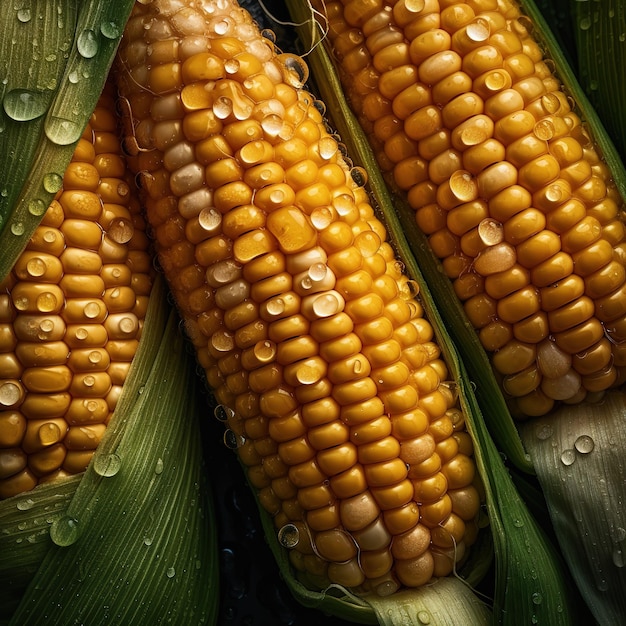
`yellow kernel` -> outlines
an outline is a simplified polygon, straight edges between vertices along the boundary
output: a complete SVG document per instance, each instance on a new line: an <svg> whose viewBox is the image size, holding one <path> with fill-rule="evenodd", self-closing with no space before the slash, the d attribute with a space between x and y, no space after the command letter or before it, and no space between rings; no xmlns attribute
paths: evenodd
<svg viewBox="0 0 626 626"><path fill-rule="evenodd" d="M531 282L538 287L544 287L557 282L569 276L574 271L574 262L571 256L561 251L546 260L534 266L531 271Z"/></svg>
<svg viewBox="0 0 626 626"><path fill-rule="evenodd" d="M380 514L379 508L372 495L368 490L358 495L345 499L340 502L340 516L344 527L349 531L360 530L364 528L374 521Z"/></svg>
<svg viewBox="0 0 626 626"><path fill-rule="evenodd" d="M426 138L441 129L443 122L439 108L432 105L427 105L420 108L408 116L405 123L405 132L413 140L418 141Z"/></svg>
<svg viewBox="0 0 626 626"><path fill-rule="evenodd" d="M317 462L321 470L328 476L334 476L348 470L356 464L357 460L357 449L351 442L346 442L335 447L318 451L316 456Z"/></svg>
<svg viewBox="0 0 626 626"><path fill-rule="evenodd" d="M532 345L513 340L493 354L493 365L501 374L513 374L523 370L530 366L536 360L536 348Z"/></svg>
<svg viewBox="0 0 626 626"><path fill-rule="evenodd" d="M317 532L314 540L317 551L321 557L331 561L342 562L355 557L357 552L357 547L353 539L350 534L340 529Z"/></svg>
<svg viewBox="0 0 626 626"><path fill-rule="evenodd" d="M531 269L547 260L557 254L561 248L561 240L559 236L550 230L543 230L517 246L517 255L519 263L525 267Z"/></svg>
<svg viewBox="0 0 626 626"><path fill-rule="evenodd" d="M383 487L393 485L405 479L407 475L407 471L406 464L399 458L395 458L387 461L376 462L372 463L366 463L359 459L363 464L364 470L368 485L371 487Z"/></svg>
<svg viewBox="0 0 626 626"><path fill-rule="evenodd" d="M575 354L588 349L599 341L604 336L604 328L601 323L596 318L592 318L572 328L562 332L556 335L556 343L561 349L570 354Z"/></svg>

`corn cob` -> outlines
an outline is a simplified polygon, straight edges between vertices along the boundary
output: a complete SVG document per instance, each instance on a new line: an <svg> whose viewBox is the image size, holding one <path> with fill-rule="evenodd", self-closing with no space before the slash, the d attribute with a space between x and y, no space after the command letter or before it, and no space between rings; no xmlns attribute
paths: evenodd
<svg viewBox="0 0 626 626"><path fill-rule="evenodd" d="M396 2L386 5L378 1L340 1L313 4L327 19L328 34L351 105L369 136L378 161L391 184L404 195L441 264L490 358L517 418L546 414L560 404L592 401L624 381L626 331L623 202L601 156L538 43L532 38L532 27L515 3L505 0Z"/></svg>
<svg viewBox="0 0 626 626"><path fill-rule="evenodd" d="M322 587L330 582L387 595L402 586L415 587L449 573L475 539L480 498L470 439L431 326L424 317L415 282L404 274L364 188L365 172L350 165L324 122L320 104L302 87L307 69L299 57L280 53L234 1L184 6L159 0L135 5L118 52L119 90L131 118L126 142L140 184L160 263L218 405L215 414L227 423L228 442L235 447L262 506L270 513L282 544L289 547L294 568L308 572Z"/></svg>
<svg viewBox="0 0 626 626"><path fill-rule="evenodd" d="M86 468L112 414L138 344L152 283L152 265L144 223L136 196L132 194L121 149L111 85L101 97L78 144L63 179L63 185L9 275L0 286L0 326L2 337L0 348L0 499L30 490L39 483L82 472Z"/></svg>

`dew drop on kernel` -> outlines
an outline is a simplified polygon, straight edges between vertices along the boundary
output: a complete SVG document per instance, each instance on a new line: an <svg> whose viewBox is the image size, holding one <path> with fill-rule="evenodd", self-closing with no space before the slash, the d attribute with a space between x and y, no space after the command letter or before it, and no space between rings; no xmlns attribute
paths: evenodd
<svg viewBox="0 0 626 626"><path fill-rule="evenodd" d="M108 233L109 236L115 243L122 244L128 243L132 239L134 232L134 226L130 220L121 217L113 219L109 226Z"/></svg>
<svg viewBox="0 0 626 626"><path fill-rule="evenodd" d="M280 528L277 534L278 540L281 545L282 546L287 549L292 549L296 547L299 541L299 531L296 525L290 523L286 524Z"/></svg>
<svg viewBox="0 0 626 626"><path fill-rule="evenodd" d="M470 22L466 27L466 34L472 41L477 42L486 41L490 35L490 28L489 23L486 19L478 18Z"/></svg>
<svg viewBox="0 0 626 626"><path fill-rule="evenodd" d="M319 231L324 229L330 225L333 219L331 209L328 207L318 207L312 211L310 216L311 222L315 228Z"/></svg>
<svg viewBox="0 0 626 626"><path fill-rule="evenodd" d="M326 136L320 139L318 143L319 153L322 158L327 160L331 158L336 154L338 149L336 141L332 137Z"/></svg>
<svg viewBox="0 0 626 626"><path fill-rule="evenodd" d="M221 422L225 422L234 416L234 412L229 406L219 404L215 407L214 411L214 415L217 420Z"/></svg>
<svg viewBox="0 0 626 626"><path fill-rule="evenodd" d="M265 307L268 313L273 316L282 315L285 311L285 301L281 298L273 298L268 301Z"/></svg>
<svg viewBox="0 0 626 626"><path fill-rule="evenodd" d="M215 208L211 207L204 207L200 212L198 218L200 226L204 229L210 232L215 230L220 226L222 219L221 215Z"/></svg>
<svg viewBox="0 0 626 626"><path fill-rule="evenodd" d="M309 70L305 61L300 57L296 55L288 53L278 55L278 60L283 64L285 81L291 86L297 89L303 88L309 77Z"/></svg>
<svg viewBox="0 0 626 626"><path fill-rule="evenodd" d="M46 270L46 265L44 261L39 257L33 257L29 259L26 265L26 269L29 276L35 278L43 276Z"/></svg>
<svg viewBox="0 0 626 626"><path fill-rule="evenodd" d="M485 245L489 246L498 244L502 242L504 238L504 229L502 224L498 221L492 218L484 218L478 225L478 233L481 240Z"/></svg>
<svg viewBox="0 0 626 626"><path fill-rule="evenodd" d="M407 10L412 13L419 13L423 11L425 7L425 0L405 0L405 6Z"/></svg>
<svg viewBox="0 0 626 626"><path fill-rule="evenodd" d="M254 355L258 361L265 363L271 362L276 356L277 348L274 342L268 340L264 340L256 343L253 349Z"/></svg>
<svg viewBox="0 0 626 626"><path fill-rule="evenodd" d="M238 435L233 431L231 429L227 429L224 434L223 441L227 448L232 449L236 449L240 447L244 444L245 440L242 436Z"/></svg>

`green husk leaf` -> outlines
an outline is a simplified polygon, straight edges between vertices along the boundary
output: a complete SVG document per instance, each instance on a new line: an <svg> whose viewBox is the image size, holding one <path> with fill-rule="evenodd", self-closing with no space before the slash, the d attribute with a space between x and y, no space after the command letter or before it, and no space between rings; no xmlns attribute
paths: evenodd
<svg viewBox="0 0 626 626"><path fill-rule="evenodd" d="M5 624L15 610L26 588L37 570L50 546L49 531L50 525L64 515L83 475L77 475L56 483L43 483L27 494L0 502L0 582L0 624Z"/></svg>
<svg viewBox="0 0 626 626"><path fill-rule="evenodd" d="M624 79L624 69L626 65L626 3L621 0L604 0L600 2L583 2L572 0L561 0L568 4L568 12L571 17L570 29L574 43L578 62L577 67L577 76L591 103L600 116L622 157L626 156L626 117L624 110L626 103L626 85Z"/></svg>
<svg viewBox="0 0 626 626"><path fill-rule="evenodd" d="M38 526L45 554L9 624L39 624L43 614L51 624L160 623L213 624L216 618L218 585L216 531L204 469L198 418L199 410L195 365L179 329L177 316L167 306L162 278L158 279L152 294L142 339L111 422L90 464L70 496L67 482L53 483L0 503L2 532L25 523ZM32 554L21 555L22 542L13 541L13 552L4 558L32 559ZM40 511L38 519L30 514L33 509ZM64 505L55 508L60 498Z"/></svg>
<svg viewBox="0 0 626 626"><path fill-rule="evenodd" d="M491 613L485 604L478 598L467 584L455 577L447 577L421 588L417 591L401 591L391 596L367 598L375 609L380 626L392 626L401 624L405 626L456 626L464 624L475 626L490 624Z"/></svg>
<svg viewBox="0 0 626 626"><path fill-rule="evenodd" d="M3 173L0 194L0 281L8 274L61 184L64 172L102 90L126 21L133 4L132 0L82 2L38 0L16 3L9 0L0 0L0 9L4 18L0 44L0 100L0 169Z"/></svg>
<svg viewBox="0 0 626 626"><path fill-rule="evenodd" d="M553 415L522 426L521 430L524 442L533 460L541 486L546 496L552 521L565 558L581 593L599 624L626 624L626 512L623 507L626 500L626 398L622 392L611 392L601 403L564 407Z"/></svg>

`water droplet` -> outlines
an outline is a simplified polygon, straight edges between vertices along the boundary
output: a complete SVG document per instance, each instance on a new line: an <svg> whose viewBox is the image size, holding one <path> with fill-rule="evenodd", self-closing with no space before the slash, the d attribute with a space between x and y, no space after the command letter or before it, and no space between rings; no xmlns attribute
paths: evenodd
<svg viewBox="0 0 626 626"><path fill-rule="evenodd" d="M579 25L580 29L584 31L589 29L591 26L591 22L590 18L586 17L584 17L579 21Z"/></svg>
<svg viewBox="0 0 626 626"><path fill-rule="evenodd" d="M28 208L29 213L34 216L38 217L43 215L46 210L46 204L40 199L33 199L29 201Z"/></svg>
<svg viewBox="0 0 626 626"><path fill-rule="evenodd" d="M451 174L449 182L450 189L453 194L459 201L466 202L472 201L476 198L478 191L478 186L477 182L470 172L463 170L458 170Z"/></svg>
<svg viewBox="0 0 626 626"><path fill-rule="evenodd" d="M278 540L279 542L284 548L291 549L296 547L299 541L299 531L296 525L292 524L287 524L280 528L277 534Z"/></svg>
<svg viewBox="0 0 626 626"><path fill-rule="evenodd" d="M24 224L20 221L16 221L18 222L13 222L10 229L12 234L16 236L20 236L24 234L25 230Z"/></svg>
<svg viewBox="0 0 626 626"><path fill-rule="evenodd" d="M478 235L483 243L488 246L499 244L504 238L504 229L502 224L498 221L492 218L484 218L478 225Z"/></svg>
<svg viewBox="0 0 626 626"><path fill-rule="evenodd" d="M548 423L543 422L537 425L535 429L535 434L537 438L541 440L545 440L551 437L553 433L552 426Z"/></svg>
<svg viewBox="0 0 626 626"><path fill-rule="evenodd" d="M55 521L50 528L50 537L55 544L61 547L65 547L71 545L78 539L79 533L78 521L75 519L68 516L63 516Z"/></svg>
<svg viewBox="0 0 626 626"><path fill-rule="evenodd" d="M545 118L538 121L535 125L533 131L537 138L546 141L552 139L556 131L554 124L549 118Z"/></svg>
<svg viewBox="0 0 626 626"><path fill-rule="evenodd" d="M22 8L17 11L17 17L20 22L25 23L26 23L30 21L32 16L31 14L31 10L28 8Z"/></svg>
<svg viewBox="0 0 626 626"><path fill-rule="evenodd" d="M166 572L166 576L171 579L172 578L174 577L176 572L174 567L169 567Z"/></svg>
<svg viewBox="0 0 626 626"><path fill-rule="evenodd" d="M313 210L311 214L311 221L313 225L316 229L321 231L330 225L333 219L332 211L330 207L320 207Z"/></svg>
<svg viewBox="0 0 626 626"><path fill-rule="evenodd" d="M329 159L333 157L336 153L338 149L336 140L329 136L325 136L319 139L318 145L320 156L324 159Z"/></svg>
<svg viewBox="0 0 626 626"><path fill-rule="evenodd" d="M417 618L421 624L430 624L431 620L431 616L429 612L425 610L422 610L417 613Z"/></svg>
<svg viewBox="0 0 626 626"><path fill-rule="evenodd" d="M214 412L215 417L218 421L225 422L229 419L234 416L234 411L229 407L220 404L215 407Z"/></svg>
<svg viewBox="0 0 626 626"><path fill-rule="evenodd" d="M277 349L276 344L273 342L268 340L264 340L256 343L253 349L253 353L257 360L263 363L267 363L271 362L275 358Z"/></svg>
<svg viewBox="0 0 626 626"><path fill-rule="evenodd" d="M355 166L350 171L350 175L355 184L359 187L364 187L367 183L368 179L368 175L365 169L361 167Z"/></svg>
<svg viewBox="0 0 626 626"><path fill-rule="evenodd" d="M7 115L16 121L29 121L37 118L44 114L48 107L49 99L41 92L25 89L15 89L8 92L5 96L3 102L4 109Z"/></svg>
<svg viewBox="0 0 626 626"><path fill-rule="evenodd" d="M86 58L92 58L97 54L99 47L98 35L92 30L86 29L79 34L77 41L77 49L80 55Z"/></svg>
<svg viewBox="0 0 626 626"><path fill-rule="evenodd" d="M94 460L94 471L99 475L103 477L111 477L117 474L121 466L121 458L115 452L110 454L101 454L96 456Z"/></svg>
<svg viewBox="0 0 626 626"><path fill-rule="evenodd" d="M121 32L119 25L115 22L111 21L107 21L102 23L100 27L100 31L105 38L110 39L115 39L120 36Z"/></svg>
<svg viewBox="0 0 626 626"><path fill-rule="evenodd" d="M7 407L9 407L15 404L20 400L21 395L21 388L18 384L11 382L4 382L0 387L0 405Z"/></svg>
<svg viewBox="0 0 626 626"><path fill-rule="evenodd" d="M613 552L612 557L613 562L616 567L621 568L626 565L626 560L622 548L616 547Z"/></svg>
<svg viewBox="0 0 626 626"><path fill-rule="evenodd" d="M302 88L308 79L309 71L307 64L302 58L296 55L288 53L278 55L278 60L283 63L285 81L293 87L298 89Z"/></svg>
<svg viewBox="0 0 626 626"><path fill-rule="evenodd" d="M77 141L80 137L82 133L82 128L74 121L55 116L48 116L45 122L45 132L47 137L54 143L58 145L69 145Z"/></svg>
<svg viewBox="0 0 626 626"><path fill-rule="evenodd" d="M270 114L265 116L261 122L262 127L264 132L270 137L277 137L281 131L283 127L283 119L279 115L275 114Z"/></svg>
<svg viewBox="0 0 626 626"><path fill-rule="evenodd" d="M322 318L329 317L336 314L343 306L343 299L339 299L341 298L340 294L336 292L326 293L316 297L313 302L313 311L317 317Z"/></svg>
<svg viewBox="0 0 626 626"><path fill-rule="evenodd" d="M159 457L156 462L154 471L156 475L160 475L163 471L164 467L164 463L162 458Z"/></svg>
<svg viewBox="0 0 626 626"><path fill-rule="evenodd" d="M373 231L363 231L356 236L354 240L354 244L365 258L372 258L378 251L380 249L381 243L380 237Z"/></svg>
<svg viewBox="0 0 626 626"><path fill-rule="evenodd" d="M109 236L115 243L122 244L128 243L131 239L134 233L134 226L130 220L120 217L111 221L107 233Z"/></svg>
<svg viewBox="0 0 626 626"><path fill-rule="evenodd" d="M57 173L52 172L44 175L43 181L43 185L45 190L50 193L55 193L59 191L62 187L63 179L61 175Z"/></svg>
<svg viewBox="0 0 626 626"><path fill-rule="evenodd" d="M517 518L513 520L513 523L515 527L520 528L524 526L524 522L522 519L518 518Z"/></svg>
<svg viewBox="0 0 626 626"><path fill-rule="evenodd" d="M210 232L216 229L220 226L222 219L221 215L215 208L211 207L206 207L201 210L198 216L198 220L201 227L206 230Z"/></svg>
<svg viewBox="0 0 626 626"><path fill-rule="evenodd" d="M486 19L478 18L470 22L466 27L466 34L472 41L477 42L485 41L489 38L490 30L489 22Z"/></svg>
<svg viewBox="0 0 626 626"><path fill-rule="evenodd" d="M232 429L227 429L224 434L223 440L225 445L230 449L236 449L241 446L245 442L244 438L236 433Z"/></svg>
<svg viewBox="0 0 626 626"><path fill-rule="evenodd" d="M58 442L61 438L61 431L58 425L52 422L49 422L39 427L37 431L37 436L39 441L42 446L48 446Z"/></svg>
<svg viewBox="0 0 626 626"><path fill-rule="evenodd" d="M148 546L152 545L153 542L153 538L149 537L145 537L143 541L144 545Z"/></svg>
<svg viewBox="0 0 626 626"><path fill-rule="evenodd" d="M17 509L23 511L25 511L31 509L34 505L35 504L34 500L28 498L24 500L19 500L16 505Z"/></svg>
<svg viewBox="0 0 626 626"><path fill-rule="evenodd" d="M573 449L567 449L562 452L561 457L561 461L564 465L568 466L573 464L575 460L575 453Z"/></svg>
<svg viewBox="0 0 626 626"><path fill-rule="evenodd" d="M542 596L540 592L536 592L532 594L531 599L533 603L533 604L537 605L541 604L542 600Z"/></svg>
<svg viewBox="0 0 626 626"><path fill-rule="evenodd" d="M587 454L593 451L595 445L593 440L590 436L586 435L581 435L575 440L574 446L579 453L583 454Z"/></svg>
<svg viewBox="0 0 626 626"><path fill-rule="evenodd" d="M285 301L281 298L273 298L267 302L266 307L268 313L273 316L282 315L285 311Z"/></svg>

